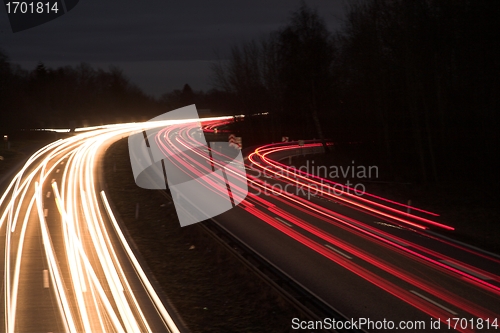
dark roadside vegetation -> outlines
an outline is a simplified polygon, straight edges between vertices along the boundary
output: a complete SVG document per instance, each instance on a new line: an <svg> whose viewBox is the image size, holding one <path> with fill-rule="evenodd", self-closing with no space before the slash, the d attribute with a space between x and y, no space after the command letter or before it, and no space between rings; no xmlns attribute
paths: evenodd
<svg viewBox="0 0 500 333"><path fill-rule="evenodd" d="M18 162L25 154L22 153L21 150L26 144L26 142L19 142L12 146L13 147L8 148L6 142L1 142L0 146L0 177L6 172L15 166L16 162Z"/></svg>
<svg viewBox="0 0 500 333"><path fill-rule="evenodd" d="M0 179L5 176L13 172L18 172L16 166L20 164L24 160L30 157L35 151L49 143L65 136L65 135L52 132L38 131L4 131L0 137Z"/></svg>
<svg viewBox="0 0 500 333"><path fill-rule="evenodd" d="M225 332L289 332L292 318L302 316L280 297L278 293L250 271L224 248L216 242L197 224L181 228L172 202L155 191L138 188L134 181L128 154L127 140L121 140L111 146L107 151L104 163L104 175L109 195L137 248L151 270L159 284L192 332L220 333ZM139 215L136 220L136 204L139 204Z"/></svg>

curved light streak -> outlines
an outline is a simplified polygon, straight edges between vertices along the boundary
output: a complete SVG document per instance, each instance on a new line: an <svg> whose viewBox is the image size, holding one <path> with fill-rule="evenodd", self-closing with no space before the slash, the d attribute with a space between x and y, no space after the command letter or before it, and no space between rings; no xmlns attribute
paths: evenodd
<svg viewBox="0 0 500 333"><path fill-rule="evenodd" d="M39 229L43 243L42 255L49 274L49 287L55 299L55 310L60 316L62 327L67 332L154 332L149 320L156 316L163 325L165 331L177 333L179 329L162 302L127 242L103 192L96 185L96 176L101 171L97 169L97 156L112 142L137 131L183 123L198 123L199 119L182 120L112 125L93 129L47 145L32 155L10 183L0 199L0 228L5 237L4 276L5 332L12 333L19 330L19 290L25 286L19 277L25 274L33 274L23 259L23 252L27 242L27 230ZM137 286L132 286L129 268L125 269L124 264L134 268L136 279L144 290L139 298ZM142 310L148 301L148 309L156 308L156 314ZM55 208L47 212L47 208L52 202ZM232 117L212 118L226 120ZM50 191L51 195L44 195Z"/></svg>

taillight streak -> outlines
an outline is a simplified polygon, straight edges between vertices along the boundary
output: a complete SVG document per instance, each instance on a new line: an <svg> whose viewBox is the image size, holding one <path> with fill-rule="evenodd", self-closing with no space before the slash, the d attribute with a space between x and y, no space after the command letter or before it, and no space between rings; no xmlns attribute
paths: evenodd
<svg viewBox="0 0 500 333"><path fill-rule="evenodd" d="M328 197L334 198L336 200L345 202L364 211L370 211L374 213L397 221L421 229L426 229L426 227L412 222L383 212L353 201L331 193L323 191L308 184L297 181L292 178L271 170L270 169L256 163L253 156L259 154L255 152L249 155L248 159L258 167L277 176L281 179L285 179L291 182L314 191ZM448 230L453 230L455 228L441 224L434 221L413 215L411 217L423 222ZM410 215L395 209L379 204L357 196L358 200L369 203L387 210L401 214ZM314 181L309 180L314 183L324 185ZM353 195L349 194L347 195L351 196ZM301 176L299 177L306 178Z"/></svg>

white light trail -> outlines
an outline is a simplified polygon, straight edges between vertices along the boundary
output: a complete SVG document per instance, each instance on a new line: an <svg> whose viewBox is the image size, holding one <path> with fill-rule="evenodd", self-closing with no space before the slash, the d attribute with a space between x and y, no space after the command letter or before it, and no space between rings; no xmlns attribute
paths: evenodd
<svg viewBox="0 0 500 333"><path fill-rule="evenodd" d="M55 300L55 312L60 314L60 323L53 328L70 332L157 332L159 323L163 323L165 332L180 332L178 328L162 302L129 245L111 209L105 194L97 183L99 171L96 164L98 156L111 143L138 131L177 124L199 122L199 119L108 125L76 130L77 134L67 139L55 141L34 153L13 179L0 199L0 232L5 236L4 275L5 332L11 333L19 331L22 309L19 304L41 301L36 299L19 299L24 281L21 277L32 273L40 278L39 288L48 287ZM41 261L23 260L27 246L33 248L33 239L26 236L34 233L42 239ZM225 120L233 117L215 117L201 120ZM157 314L150 312L154 308Z"/></svg>

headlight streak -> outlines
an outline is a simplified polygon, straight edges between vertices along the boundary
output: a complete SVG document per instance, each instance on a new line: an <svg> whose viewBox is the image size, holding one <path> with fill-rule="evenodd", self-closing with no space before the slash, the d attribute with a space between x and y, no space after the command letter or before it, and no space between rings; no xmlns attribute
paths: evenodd
<svg viewBox="0 0 500 333"><path fill-rule="evenodd" d="M81 274L80 261L75 248L77 241L79 244L79 238L75 234L74 227L64 209L62 206L62 201L57 186L57 182L52 182L52 188L54 192L54 198L58 209L62 217L63 223L62 223L64 235L65 246L68 263L70 267L69 271L70 271L79 311L81 317L85 332L91 332L91 327L84 304L82 292L85 292L85 280ZM75 238L73 240L71 236Z"/></svg>
<svg viewBox="0 0 500 333"><path fill-rule="evenodd" d="M14 271L14 283L11 290L10 282L11 280L10 260L11 250L11 236L15 229L19 215L20 209L20 204L16 210L13 221L11 215L15 200L20 196L19 202L23 201L26 194L27 185L25 186L27 182L33 179L35 173L31 173L26 181L19 187L20 180L23 174L28 168L31 162L51 148L54 145L52 144L41 149L29 158L25 165L12 181L0 201L0 206L14 184L13 196L2 217L2 221L0 227L3 222L5 217L5 213L9 212L8 221L6 231L5 256L4 282L5 298L5 322L7 332L13 332L15 325L15 318L17 302L17 296L19 277L19 269L21 261L21 254L24 242L24 237L29 215L34 202L35 196L31 199L26 215L19 240L18 249ZM15 294L13 299L11 294Z"/></svg>
<svg viewBox="0 0 500 333"><path fill-rule="evenodd" d="M61 316L67 332L77 332L76 325L74 321L66 294L66 289L62 279L55 254L53 248L45 218L44 218L41 189L37 181L35 183L35 195L40 225L42 233L43 244L49 267L49 271L54 285Z"/></svg>
<svg viewBox="0 0 500 333"><path fill-rule="evenodd" d="M14 178L10 185L15 184L13 191L14 193L11 203L6 210L8 213L8 221L6 231L5 256L4 284L5 294L5 312L6 332L13 332L15 324L15 311L17 303L17 300L12 301L11 293L15 292L17 296L17 285L13 286L13 291L11 288L11 265L10 261L11 251L11 245L12 233L14 232L19 214L20 209L20 205L19 205L13 218L12 214L14 207L14 203L20 193L21 198L19 201L23 200L26 194L27 185L26 187L24 182L20 189L19 184L23 173L27 169L29 164L27 163L18 174L19 177ZM14 272L14 282L17 284L19 280L19 272L17 262L21 262L17 259ZM24 233L22 233L19 243L19 249L21 249L24 242ZM33 155L36 156L45 152L43 148ZM29 181L33 180L34 172L28 178ZM31 202L28 211L28 215L32 206ZM27 160L30 162L33 158L33 157ZM6 192L2 198L5 198ZM25 219L25 224L27 223L27 219ZM22 230L26 230L24 226ZM12 309L10 305L14 305ZM11 185L7 188L10 189Z"/></svg>
<svg viewBox="0 0 500 333"><path fill-rule="evenodd" d="M15 321L15 317L17 301L17 294L18 286L14 284L12 291L15 295L15 299L11 299L10 276L10 248L11 234L15 231L21 207L20 203L17 207L14 219L9 215L6 233L6 247L4 284L6 292L5 297L6 306L5 309L6 331L13 332ZM31 182L37 171L40 171L41 183L45 179L44 174L44 170L49 159L47 158L35 168L35 170L27 176L24 182L19 186L20 181L23 173L35 159L47 152L49 148L55 147L61 140L58 141L43 148L33 155L24 166L22 170L10 184L16 184L13 190L13 198L10 202L8 211L11 212L14 206L15 200L20 196L19 202L23 201L28 188L27 184ZM16 266L14 272L14 282L18 284L19 276L20 259L16 261ZM19 246L17 257L20 258L22 251L22 246L24 243L24 233L22 231ZM25 230L30 209L27 210L23 230ZM58 162L49 170L49 173L56 167ZM56 148L53 152L56 152L60 149ZM9 192L7 190L3 197Z"/></svg>
<svg viewBox="0 0 500 333"><path fill-rule="evenodd" d="M5 293L9 295L10 300L8 308L9 313L8 315L10 319L9 323L11 323L6 330L9 333L13 333L15 328L15 322L17 303L17 299L19 283L20 268L22 259L22 254L24 243L26 231L31 210L35 201L35 196L33 196L29 203L27 211L22 225L16 257L12 287L11 289L5 289ZM8 235L5 236L9 237Z"/></svg>
<svg viewBox="0 0 500 333"><path fill-rule="evenodd" d="M139 263L133 252L127 242L110 207L110 206L104 191L102 191L101 196L107 212L110 217L114 227L123 245L137 272L141 278L144 285L149 292L149 296L150 296L161 315L166 324L170 329L172 333L178 333L179 331L171 317L168 313L156 292L154 292L154 289Z"/></svg>
<svg viewBox="0 0 500 333"><path fill-rule="evenodd" d="M22 178L27 169L31 166L32 162L37 159L47 151L52 148L52 146L56 145L59 141L57 141L44 147L32 155L25 164L21 170L15 176L9 185L0 199L0 208L5 200L5 199L12 189L12 195L3 213L0 218L0 227L2 227L6 217L10 210L10 208L14 205L17 198L21 189L34 177L35 173L33 171L30 175L30 178L21 183L20 189L13 188L17 184L18 184L17 180ZM36 170L39 170L41 166L38 166Z"/></svg>
<svg viewBox="0 0 500 333"><path fill-rule="evenodd" d="M40 228L43 247L43 256L47 261L51 288L62 322L62 328L67 332L154 332L148 318L153 314L144 312L136 290L129 281L129 273L122 267L123 253L120 258L116 250L124 251L158 314L169 332L179 332L178 328L149 281L129 246L110 208L104 193L98 194L99 190L95 186L95 162L101 146L133 132L172 124L197 123L200 119L189 119L154 123L125 124L108 126L51 143L32 155L10 183L0 199L0 228L5 225L5 267L4 271L5 309L5 328L8 333L17 331L19 292L23 282L19 279L25 272L23 256L27 231L31 228ZM61 188L53 179L50 190L55 194L51 198L43 192L51 176L60 179ZM46 218L47 207L44 203L53 200L59 214L50 209ZM112 228L103 218L104 213L111 221ZM233 117L212 118L227 121ZM37 224L30 223L34 217L39 219ZM58 241L53 243L53 237L57 237ZM104 206L106 213L100 210Z"/></svg>
<svg viewBox="0 0 500 333"><path fill-rule="evenodd" d="M63 218L64 224L68 225L68 238L71 239L71 243L76 250L81 256L78 260L81 258L87 270L87 276L97 290L97 292L101 298L107 311L107 315L111 317L113 325L118 332L138 332L137 328L124 330L120 321L107 297L105 292L84 250L80 239L76 233L75 229L71 222L71 218L66 213L60 203L61 202L56 183L53 183L54 193L58 207ZM78 274L71 274L75 285L77 285L82 277L79 277ZM98 331L105 331L105 327L100 319L101 328L100 326ZM80 311L85 308L85 304L83 302L80 306ZM98 310L98 317L102 319L102 314ZM89 330L87 331L92 332L96 330ZM81 198L85 201L85 196ZM80 298L83 299L83 294ZM90 327L87 322L87 327ZM73 273L73 270L69 271Z"/></svg>

